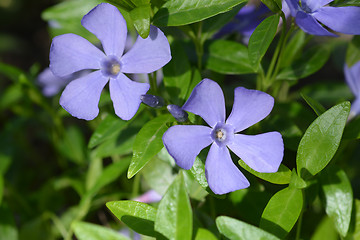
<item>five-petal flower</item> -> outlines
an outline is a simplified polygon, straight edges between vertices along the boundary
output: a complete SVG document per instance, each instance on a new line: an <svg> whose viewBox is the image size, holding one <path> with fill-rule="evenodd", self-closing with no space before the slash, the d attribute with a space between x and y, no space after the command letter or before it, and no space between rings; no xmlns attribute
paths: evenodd
<svg viewBox="0 0 360 240"><path fill-rule="evenodd" d="M276 172L282 160L284 148L283 141L280 133L276 132L270 132L262 134L249 136L237 133L242 131L265 118L271 111L275 100L269 95L263 92L255 90L249 90L242 87L235 88L235 96L233 108L229 117L225 121L225 102L223 93L219 85L215 82L209 79L204 79L195 87L189 98L182 108L185 110L201 116L210 127L197 125L179 125L173 126L167 130L163 136L163 142L166 148L177 164L184 169L190 169L201 150L211 144L210 149L205 164L205 173L210 189L217 194L223 194L248 187L249 182L232 161L228 148L238 156L249 166L256 171L261 172Z"/></svg>
<svg viewBox="0 0 360 240"><path fill-rule="evenodd" d="M334 0L301 0L301 5L299 0L286 0L291 11L291 15L294 17L297 24L303 31L309 34L315 35L326 36L337 36L330 32L321 25L320 23L337 32L348 34L359 35L360 33L360 24L358 24L360 21L360 7L351 6L343 7L338 7L324 6L333 1Z"/></svg>
<svg viewBox="0 0 360 240"><path fill-rule="evenodd" d="M356 116L356 115L360 114L360 61L359 61L349 68L346 63L344 67L345 79L350 89L353 93L355 97L355 99L352 104L351 106L351 110L349 116L349 120Z"/></svg>
<svg viewBox="0 0 360 240"><path fill-rule="evenodd" d="M131 119L135 114L138 109L141 102L140 96L146 93L150 87L148 83L141 83L132 81L123 73L149 73L157 70L170 61L171 57L169 44L167 38L158 28L151 26L149 36L145 39L138 37L133 47L123 55L126 42L127 32L126 22L116 7L106 3L101 3L84 16L81 24L101 41L104 53L85 39L75 34L66 34L55 37L52 43L50 53L50 68L56 76L62 77L81 70L88 69L93 69L94 71L87 75L71 82L67 85L61 96L60 101L61 106L72 115L78 118L88 120L94 119L99 113L98 104L102 90L110 78L110 96L113 102L115 113L121 118L125 120Z"/></svg>

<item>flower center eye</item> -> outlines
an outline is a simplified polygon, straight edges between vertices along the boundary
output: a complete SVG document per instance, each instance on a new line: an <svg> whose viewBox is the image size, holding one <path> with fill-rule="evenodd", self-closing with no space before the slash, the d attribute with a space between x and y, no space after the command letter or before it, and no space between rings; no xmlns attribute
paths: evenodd
<svg viewBox="0 0 360 240"><path fill-rule="evenodd" d="M104 58L101 63L101 70L104 75L110 77L115 77L120 73L121 69L121 65L117 57L115 56L109 56L105 58Z"/></svg>
<svg viewBox="0 0 360 240"><path fill-rule="evenodd" d="M216 137L218 140L222 140L225 136L224 132L220 129L217 131L216 132Z"/></svg>
<svg viewBox="0 0 360 240"><path fill-rule="evenodd" d="M114 63L111 65L110 72L112 75L117 75L120 71L120 64L116 63Z"/></svg>

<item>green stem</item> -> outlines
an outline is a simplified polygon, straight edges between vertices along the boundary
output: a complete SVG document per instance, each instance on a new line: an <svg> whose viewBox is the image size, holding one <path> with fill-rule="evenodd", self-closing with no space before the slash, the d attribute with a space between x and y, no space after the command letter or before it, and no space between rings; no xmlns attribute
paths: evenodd
<svg viewBox="0 0 360 240"><path fill-rule="evenodd" d="M138 196L139 195L140 183L140 175L138 174L136 174L134 178L133 187L132 194L132 198L134 198Z"/></svg>
<svg viewBox="0 0 360 240"><path fill-rule="evenodd" d="M296 236L295 240L299 240L300 238L301 230L302 222L303 214L303 210L302 210L299 217L296 230Z"/></svg>
<svg viewBox="0 0 360 240"><path fill-rule="evenodd" d="M150 85L150 87L152 91L155 94L153 95L158 95L157 82L156 77L156 73L152 74L148 74Z"/></svg>
<svg viewBox="0 0 360 240"><path fill-rule="evenodd" d="M283 12L281 12L281 17L283 20L282 29L280 39L276 48L273 56L269 66L268 71L265 78L265 90L266 90L271 86L271 82L270 81L273 74L274 68L283 45L285 39L286 33L286 20L285 16Z"/></svg>

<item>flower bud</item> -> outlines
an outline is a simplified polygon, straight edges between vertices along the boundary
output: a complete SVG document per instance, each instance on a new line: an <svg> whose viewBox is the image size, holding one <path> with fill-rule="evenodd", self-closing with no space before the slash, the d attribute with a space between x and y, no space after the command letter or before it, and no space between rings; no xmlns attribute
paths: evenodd
<svg viewBox="0 0 360 240"><path fill-rule="evenodd" d="M176 105L171 104L167 106L168 111L169 111L178 122L185 122L188 118L188 114L183 109Z"/></svg>
<svg viewBox="0 0 360 240"><path fill-rule="evenodd" d="M147 94L143 95L142 94L140 98L143 103L151 107L156 108L160 108L164 106L165 105L164 102L163 98L162 98L158 96Z"/></svg>

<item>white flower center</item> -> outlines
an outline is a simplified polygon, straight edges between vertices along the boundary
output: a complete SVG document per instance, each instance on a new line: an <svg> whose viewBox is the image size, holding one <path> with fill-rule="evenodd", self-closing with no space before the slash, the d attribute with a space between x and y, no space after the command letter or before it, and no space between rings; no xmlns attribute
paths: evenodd
<svg viewBox="0 0 360 240"><path fill-rule="evenodd" d="M121 65L119 59L115 56L108 56L102 60L101 65L101 70L104 75L110 77L115 77L120 73L121 69Z"/></svg>

